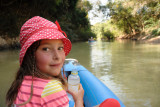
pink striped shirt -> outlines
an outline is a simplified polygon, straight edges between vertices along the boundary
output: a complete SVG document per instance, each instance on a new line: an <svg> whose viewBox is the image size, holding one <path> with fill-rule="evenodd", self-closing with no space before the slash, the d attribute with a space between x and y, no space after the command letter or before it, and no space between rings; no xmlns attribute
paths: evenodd
<svg viewBox="0 0 160 107"><path fill-rule="evenodd" d="M62 87L62 83L60 81L56 80L47 80L39 78L34 77L33 82L33 95L31 101L25 105L19 107L68 107L69 105L69 100L65 90ZM17 97L14 103L16 104L20 104L28 100L30 96L31 89L32 77L30 76L25 76L24 80L23 81L21 86L17 95Z"/></svg>

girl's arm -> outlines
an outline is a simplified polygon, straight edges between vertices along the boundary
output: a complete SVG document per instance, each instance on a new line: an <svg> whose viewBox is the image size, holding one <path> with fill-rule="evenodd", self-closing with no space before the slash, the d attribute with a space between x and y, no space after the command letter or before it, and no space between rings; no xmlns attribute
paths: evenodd
<svg viewBox="0 0 160 107"><path fill-rule="evenodd" d="M72 95L75 102L75 107L85 107L83 105L83 101L84 91L82 85L80 84L78 92L73 92L68 90L68 92Z"/></svg>

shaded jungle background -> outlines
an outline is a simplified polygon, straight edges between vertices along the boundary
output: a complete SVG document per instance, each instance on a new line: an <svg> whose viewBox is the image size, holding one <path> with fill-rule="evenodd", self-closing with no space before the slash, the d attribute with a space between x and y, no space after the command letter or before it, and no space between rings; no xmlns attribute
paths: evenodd
<svg viewBox="0 0 160 107"><path fill-rule="evenodd" d="M34 16L40 16L48 19L54 22L58 20L63 30L67 33L68 37L72 42L83 41L87 41L91 37L97 40L112 40L116 38L126 39L139 40L147 40L153 38L158 38L158 43L160 43L160 38L158 37L160 34L160 0L109 0L105 3L101 2L105 0L93 0L95 1L89 0L1 0L0 5L0 49L15 48L19 47L19 32L21 27L25 21ZM100 13L102 21L96 24L95 18L99 17Z"/></svg>

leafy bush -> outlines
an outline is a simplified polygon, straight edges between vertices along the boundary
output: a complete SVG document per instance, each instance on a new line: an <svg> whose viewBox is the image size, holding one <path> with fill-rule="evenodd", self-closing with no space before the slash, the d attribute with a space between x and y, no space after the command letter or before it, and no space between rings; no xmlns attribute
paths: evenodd
<svg viewBox="0 0 160 107"><path fill-rule="evenodd" d="M78 30L76 33L78 36L79 40L87 41L88 39L92 37L95 38L96 36L97 35L89 30L87 30L83 29L84 30L80 29L82 30Z"/></svg>
<svg viewBox="0 0 160 107"><path fill-rule="evenodd" d="M157 31L158 35L160 35L160 29L159 27Z"/></svg>
<svg viewBox="0 0 160 107"><path fill-rule="evenodd" d="M114 39L114 35L110 30L106 30L108 31L104 32L104 36L107 37L108 40L113 39Z"/></svg>
<svg viewBox="0 0 160 107"><path fill-rule="evenodd" d="M0 18L0 24L1 22L0 30L0 35L1 37L6 38L7 35L9 37L12 38L16 37L19 33L19 31L17 23L17 19L15 15L11 14L7 15L2 15ZM5 37L4 36L5 34Z"/></svg>
<svg viewBox="0 0 160 107"><path fill-rule="evenodd" d="M34 16L40 16L52 21L58 20L59 21L62 28L66 33L71 41L75 41L79 39L77 34L76 33L77 29L81 29L82 28L86 29L90 29L90 26L89 21L87 17L87 12L82 9L81 11L80 7L78 8L77 9L77 4L79 0L24 0L23 2L20 0L14 0L12 3L11 0L10 1L9 3L5 2L3 2L0 6L2 13L1 11L0 24L1 22L0 31L0 37L4 36L5 38L6 36L12 38L19 36L19 31L24 22L28 19ZM83 2L82 5L83 7ZM89 5L91 4L86 4Z"/></svg>
<svg viewBox="0 0 160 107"><path fill-rule="evenodd" d="M144 21L145 27L146 28L152 27L157 25L158 21L158 20L153 19L155 18L151 18L149 19Z"/></svg>
<svg viewBox="0 0 160 107"><path fill-rule="evenodd" d="M160 35L160 28L158 29L156 29L152 30L151 34L155 36L156 36Z"/></svg>

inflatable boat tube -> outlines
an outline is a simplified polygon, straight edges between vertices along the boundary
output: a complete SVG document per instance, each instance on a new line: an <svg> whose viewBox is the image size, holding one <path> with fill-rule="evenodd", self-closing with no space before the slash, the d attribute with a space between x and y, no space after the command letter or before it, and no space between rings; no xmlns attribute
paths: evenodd
<svg viewBox="0 0 160 107"><path fill-rule="evenodd" d="M67 77L69 76L72 70L76 68L78 70L78 74L80 77L80 83L82 84L84 91L84 103L85 107L91 107L99 105L101 107L125 107L125 106L122 102L108 87L97 78L89 71L86 68L79 64L77 60L75 59L66 59L65 63L63 69L64 67L65 74Z"/></svg>

